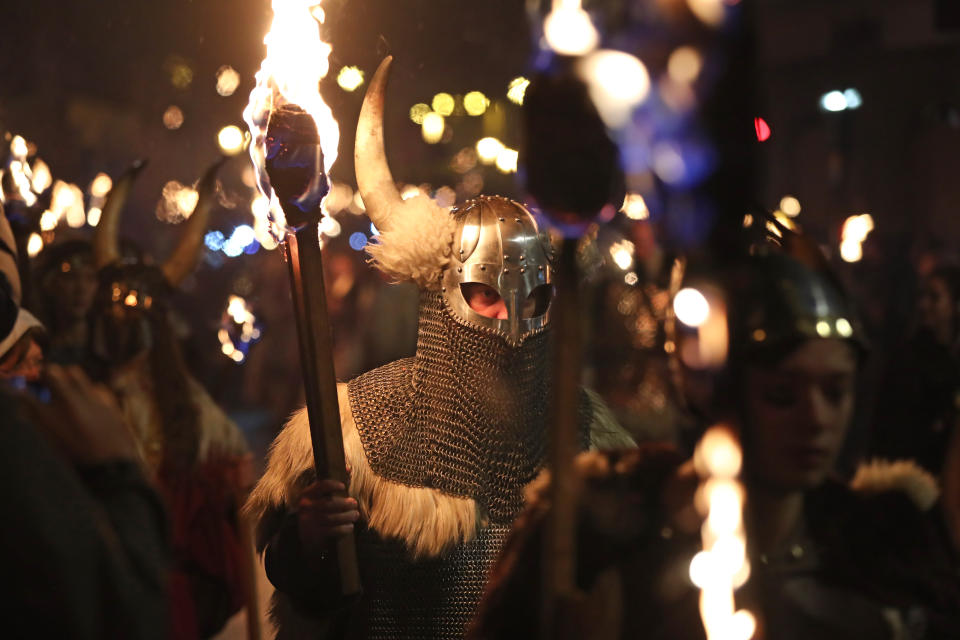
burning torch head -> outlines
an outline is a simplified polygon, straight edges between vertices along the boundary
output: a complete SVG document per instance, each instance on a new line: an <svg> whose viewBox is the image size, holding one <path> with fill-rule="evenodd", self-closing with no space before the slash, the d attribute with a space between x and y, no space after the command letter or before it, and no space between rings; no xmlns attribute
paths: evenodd
<svg viewBox="0 0 960 640"><path fill-rule="evenodd" d="M442 292L445 303L461 323L492 329L512 344L519 344L527 337L541 331L547 326L549 306L553 294L551 271L552 248L544 235L539 232L535 218L521 205L507 198L482 196L453 211L458 226L454 238L451 262L442 277ZM496 292L505 303L508 318L504 319L487 317L472 309L464 294L464 287L473 283L485 285Z"/></svg>
<svg viewBox="0 0 960 640"><path fill-rule="evenodd" d="M280 202L289 225L295 227L310 223L318 223L321 214L320 203L329 190L318 132L313 118L297 105L285 104L271 113L265 141L266 168L270 183Z"/></svg>

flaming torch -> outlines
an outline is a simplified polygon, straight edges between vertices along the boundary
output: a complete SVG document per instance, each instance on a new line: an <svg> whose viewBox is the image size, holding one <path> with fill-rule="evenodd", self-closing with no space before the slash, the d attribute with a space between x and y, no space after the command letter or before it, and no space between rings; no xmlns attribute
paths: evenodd
<svg viewBox="0 0 960 640"><path fill-rule="evenodd" d="M321 40L319 29L324 15L315 0L273 0L274 20L264 40L268 49L243 116L252 135L250 150L259 190L269 202L270 233L284 243L296 320L316 475L347 483L329 323L323 281L320 238L321 202L329 190L328 173L337 155L339 130L330 110L319 93L319 81L327 74L331 46ZM360 586L354 539L348 536L339 539L334 550L339 568L341 591L344 595L358 594Z"/></svg>

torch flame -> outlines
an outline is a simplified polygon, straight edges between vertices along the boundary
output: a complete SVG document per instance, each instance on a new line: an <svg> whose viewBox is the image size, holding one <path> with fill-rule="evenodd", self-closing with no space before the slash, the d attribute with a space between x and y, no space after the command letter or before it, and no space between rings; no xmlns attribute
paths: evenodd
<svg viewBox="0 0 960 640"><path fill-rule="evenodd" d="M275 18L264 40L268 52L256 76L256 83L244 113L252 138L250 153L256 173L258 189L269 201L268 213L271 232L279 240L286 231L285 217L266 171L265 143L270 116L273 111L285 104L296 104L308 113L316 124L324 159L324 170L328 174L337 157L339 138L339 128L328 105L323 100L319 91L320 81L328 74L331 46L320 38L319 24L325 15L316 0L271 0Z"/></svg>

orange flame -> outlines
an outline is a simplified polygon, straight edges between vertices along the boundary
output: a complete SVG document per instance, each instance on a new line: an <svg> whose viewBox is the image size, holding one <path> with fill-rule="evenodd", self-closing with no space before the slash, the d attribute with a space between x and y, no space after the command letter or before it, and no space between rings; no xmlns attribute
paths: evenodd
<svg viewBox="0 0 960 640"><path fill-rule="evenodd" d="M272 188L266 171L265 142L270 113L284 104L297 104L311 116L316 124L327 175L336 159L339 140L339 128L328 105L323 100L319 91L320 81L328 74L331 46L320 38L320 27L324 14L316 0L271 0L275 18L264 40L268 51L256 76L256 83L244 113L252 138L250 153L256 173L258 189L269 200L270 206L255 208L268 211L270 232L279 240L287 230L283 213L278 199Z"/></svg>

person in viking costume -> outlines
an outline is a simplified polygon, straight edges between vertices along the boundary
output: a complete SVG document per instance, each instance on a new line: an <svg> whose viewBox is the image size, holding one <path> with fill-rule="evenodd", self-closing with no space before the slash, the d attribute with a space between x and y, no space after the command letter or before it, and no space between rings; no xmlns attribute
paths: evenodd
<svg viewBox="0 0 960 640"><path fill-rule="evenodd" d="M194 269L215 195L215 166L208 171L198 187L199 195L196 207L184 226L182 238L172 255L160 266L121 257L117 234L124 201L141 166L136 165L116 183L107 201L94 237L93 253L98 272L98 286L91 314L89 369L109 386L134 433L147 475L153 478L171 514L172 540L176 561L171 576L171 638L204 638L213 635L243 603L242 570L245 554L241 546L237 517L242 488L249 487L249 454L243 435L188 370L168 318L170 299L177 285Z"/></svg>
<svg viewBox="0 0 960 640"><path fill-rule="evenodd" d="M864 463L849 482L834 475L835 464L846 439L856 399L856 377L868 344L851 302L812 241L781 228L788 253L756 247L713 281L724 287L729 331L729 360L716 379L715 393L696 395L705 419L736 427L742 444L745 532L749 579L736 593L737 605L755 615L758 638L785 640L808 638L960 638L960 581L937 523L938 490L932 477L910 461ZM710 610L693 581L692 557L701 549L701 518L693 507L699 486L694 462L668 444L647 444L628 452L586 452L577 459L578 549L577 587L583 591L585 607L569 620L578 630L564 637L682 639L705 638L699 612ZM531 504L520 518L495 569L469 637L478 640L539 636L540 552L550 504L543 482L531 488Z"/></svg>
<svg viewBox="0 0 960 640"><path fill-rule="evenodd" d="M381 233L369 251L375 265L395 281L413 281L420 289L418 336L415 355L374 369L338 387L345 457L351 473L347 498L332 497L338 483L315 478L306 411L295 414L273 444L266 473L255 488L247 507L258 520L257 544L265 554L266 573L276 587L273 613L280 638L321 637L379 638L461 638L486 581L487 571L523 504L523 488L541 469L547 449L546 428L550 382L548 354L552 248L528 209L504 197L480 197L452 210L441 208L425 195L402 201L385 159L382 125L388 57L377 71L363 102L356 139L357 182L369 216ZM632 442L595 395L582 390L579 406L581 446L632 446ZM336 585L337 571L326 552L336 535L356 535L363 595L345 607Z"/></svg>

